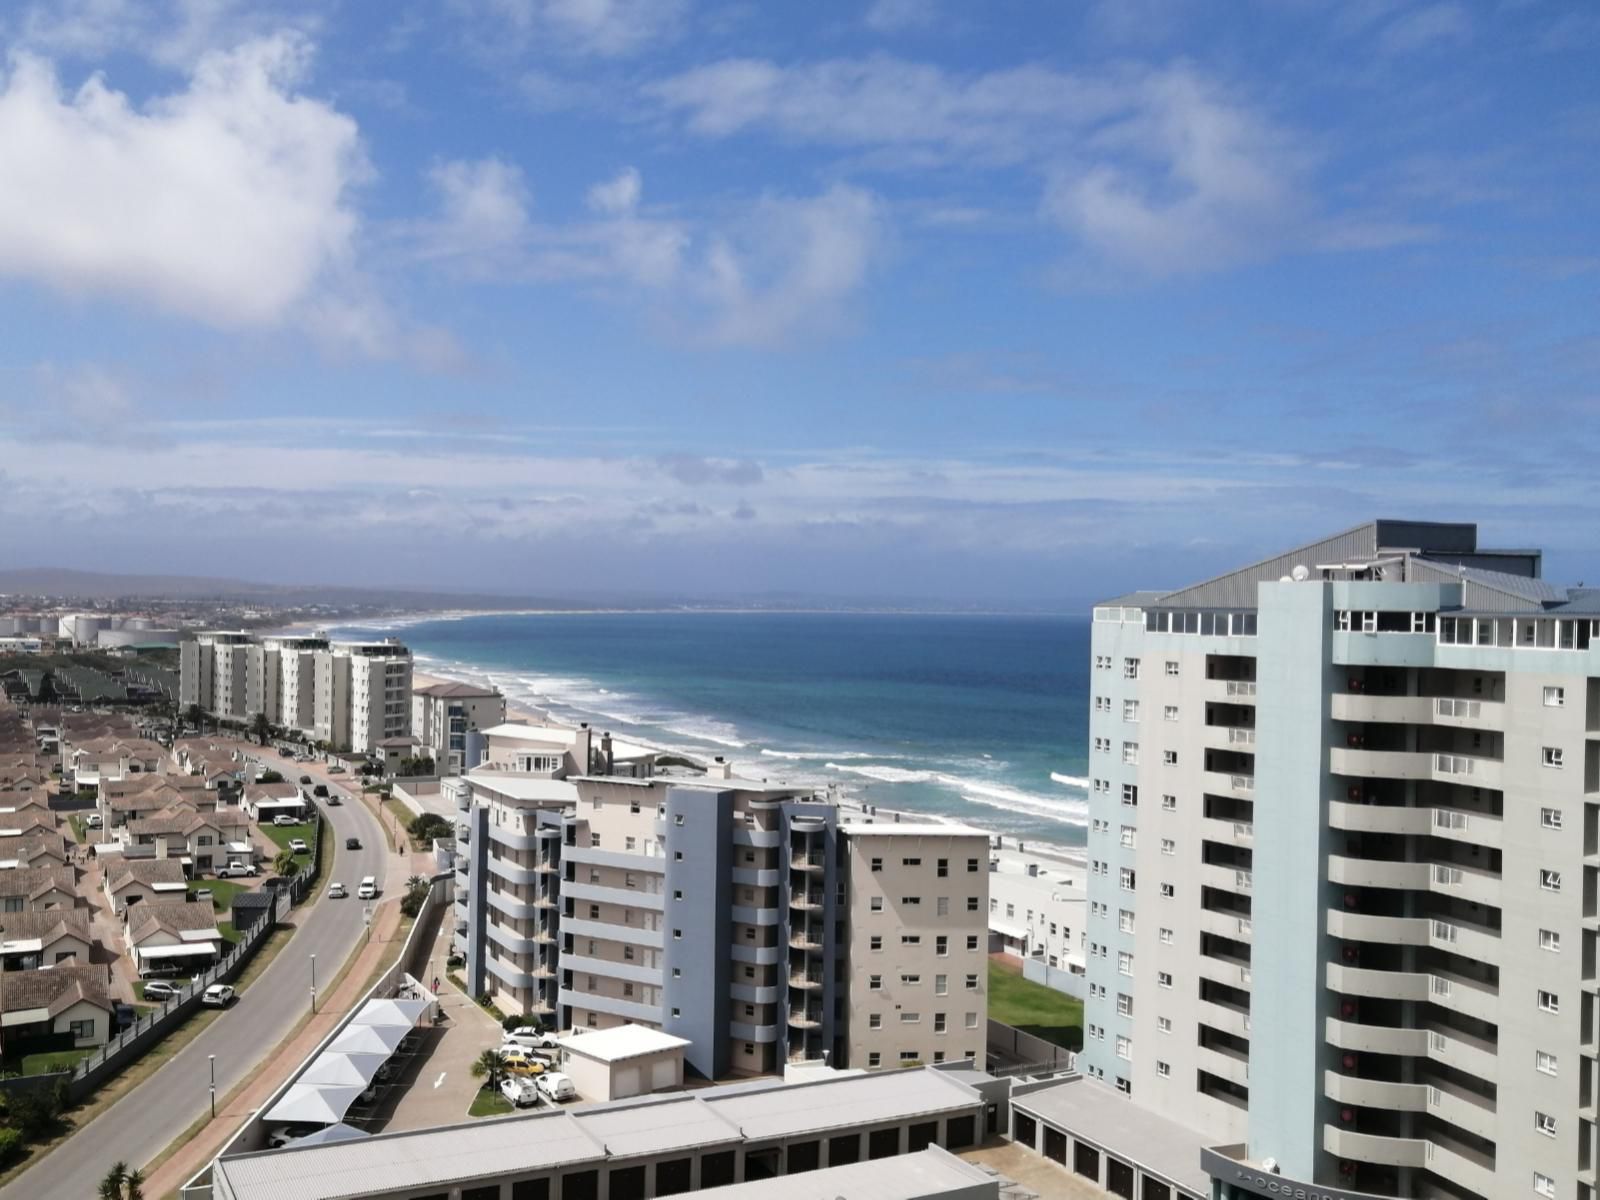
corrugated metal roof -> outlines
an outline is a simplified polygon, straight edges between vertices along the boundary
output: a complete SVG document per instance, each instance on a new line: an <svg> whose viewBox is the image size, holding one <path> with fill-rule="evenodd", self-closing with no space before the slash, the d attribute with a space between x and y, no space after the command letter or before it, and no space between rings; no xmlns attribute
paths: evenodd
<svg viewBox="0 0 1600 1200"><path fill-rule="evenodd" d="M1115 1148L1177 1184L1202 1196L1211 1194L1210 1178L1200 1166L1200 1151L1213 1142L1199 1132L1135 1104L1113 1088L1084 1076L1013 1098L1013 1106L1108 1149Z"/></svg>
<svg viewBox="0 0 1600 1200"><path fill-rule="evenodd" d="M647 1155L701 1145L725 1144L742 1140L740 1131L715 1111L689 1095L679 1095L669 1098L658 1098L636 1106L579 1112L578 1116L585 1132L603 1144L613 1157Z"/></svg>
<svg viewBox="0 0 1600 1200"><path fill-rule="evenodd" d="M1467 611L1489 613L1538 613L1568 600L1568 589L1545 580L1478 568L1416 558L1411 561L1411 578L1426 582L1458 582L1463 585L1462 608Z"/></svg>
<svg viewBox="0 0 1600 1200"><path fill-rule="evenodd" d="M699 1095L741 1129L747 1139L759 1140L846 1126L862 1126L969 1107L978 1101L976 1093L936 1070L884 1072L805 1084L786 1085L778 1082L768 1089L742 1089L735 1095L724 1096L703 1092Z"/></svg>
<svg viewBox="0 0 1600 1200"><path fill-rule="evenodd" d="M1342 562L1374 556L1378 548L1378 522L1368 522L1346 531L1271 557L1166 595L1158 607L1252 609L1257 605L1257 586L1260 582L1276 580L1290 573L1296 565L1314 566L1320 562Z"/></svg>
<svg viewBox="0 0 1600 1200"><path fill-rule="evenodd" d="M953 1193L970 1196L973 1188L986 1186L997 1194L998 1185L996 1177L934 1145L926 1150L898 1156L702 1190L696 1194L718 1200L740 1200L759 1196L766 1200L815 1200L819 1197L832 1197L841 1200L904 1200Z"/></svg>

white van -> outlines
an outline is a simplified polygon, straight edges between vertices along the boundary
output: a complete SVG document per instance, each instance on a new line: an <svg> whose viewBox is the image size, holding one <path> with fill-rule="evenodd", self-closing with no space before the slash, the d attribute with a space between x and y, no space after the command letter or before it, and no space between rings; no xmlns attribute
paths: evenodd
<svg viewBox="0 0 1600 1200"><path fill-rule="evenodd" d="M357 895L359 899L372 899L377 897L377 884L374 876L363 877L359 885Z"/></svg>
<svg viewBox="0 0 1600 1200"><path fill-rule="evenodd" d="M535 1079L535 1087L553 1101L562 1102L576 1098L576 1088L568 1075L558 1072L546 1072Z"/></svg>

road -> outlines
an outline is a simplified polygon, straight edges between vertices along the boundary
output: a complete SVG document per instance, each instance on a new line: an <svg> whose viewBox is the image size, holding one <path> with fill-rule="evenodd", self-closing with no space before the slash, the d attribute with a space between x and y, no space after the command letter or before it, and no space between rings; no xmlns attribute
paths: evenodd
<svg viewBox="0 0 1600 1200"><path fill-rule="evenodd" d="M279 768L288 779L307 774L345 795L342 805L323 808L328 821L325 832L336 838L335 866L331 876L319 882L320 899L293 914L298 928L277 956L240 996L235 1004L146 1080L0 1191L0 1200L93 1197L107 1169L116 1161L143 1167L210 1109L208 1055L216 1055L216 1086L219 1100L249 1075L309 1011L312 962L315 954L318 993L325 991L362 938L365 906L354 897L361 876L376 875L382 887L392 886L391 856L378 822L364 803L345 789L349 776L326 776L318 764L298 764L285 760ZM328 882L344 882L351 898L331 901L324 896ZM345 839L354 835L362 842L360 850L345 850Z"/></svg>

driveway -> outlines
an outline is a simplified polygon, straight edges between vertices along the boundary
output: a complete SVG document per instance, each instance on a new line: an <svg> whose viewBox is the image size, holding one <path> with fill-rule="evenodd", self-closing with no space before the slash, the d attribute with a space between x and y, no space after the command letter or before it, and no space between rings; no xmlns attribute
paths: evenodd
<svg viewBox="0 0 1600 1200"><path fill-rule="evenodd" d="M99 1182L114 1161L143 1167L209 1110L209 1055L216 1055L216 1082L219 1099L235 1087L285 1038L310 1008L311 956L315 954L317 985L324 990L363 938L365 905L353 898L355 881L369 873L383 880L404 879L405 867L389 851L378 824L364 805L350 797L339 776L325 777L318 764L298 764L299 769L339 790L346 802L324 809L330 834L338 839L333 878L346 882L352 893L351 899L331 901L322 896L292 914L298 927L286 946L229 1010L131 1092L0 1191L2 1200L33 1200L40 1197L91 1197L97 1193ZM346 837L359 837L361 850L344 850Z"/></svg>

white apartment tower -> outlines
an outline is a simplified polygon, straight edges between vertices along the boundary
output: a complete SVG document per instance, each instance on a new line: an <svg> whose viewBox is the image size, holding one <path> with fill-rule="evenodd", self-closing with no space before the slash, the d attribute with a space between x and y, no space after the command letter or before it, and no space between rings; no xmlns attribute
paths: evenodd
<svg viewBox="0 0 1600 1200"><path fill-rule="evenodd" d="M1134 593L1096 606L1092 629L1091 806L1085 1072L1128 1091L1137 1103L1210 1134L1219 1145L1205 1157L1221 1199L1296 1194L1484 1200L1527 1195L1593 1200L1600 1042L1596 940L1600 918L1600 590L1544 582L1539 551L1479 548L1475 525L1379 520L1179 591Z"/></svg>

